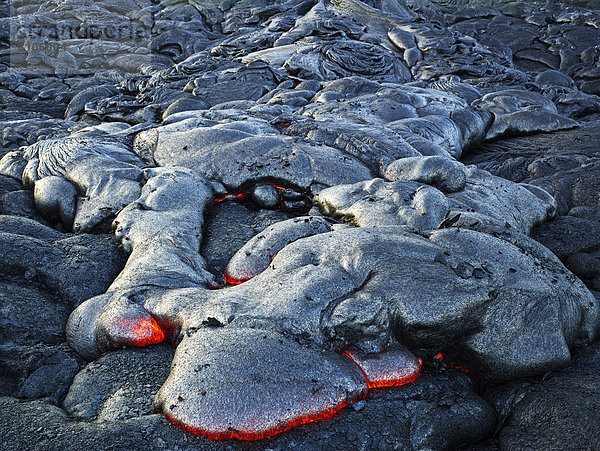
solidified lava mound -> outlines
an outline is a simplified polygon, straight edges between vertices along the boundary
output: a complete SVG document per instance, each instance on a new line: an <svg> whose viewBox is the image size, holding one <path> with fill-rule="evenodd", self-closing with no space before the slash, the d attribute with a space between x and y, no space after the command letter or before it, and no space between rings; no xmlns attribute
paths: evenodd
<svg viewBox="0 0 600 451"><path fill-rule="evenodd" d="M482 0L98 0L11 0L0 5L5 14L0 19L0 129L0 429L6 449L233 449L306 449L591 448L599 444L597 371L600 363L600 221L600 9L594 2Z"/></svg>

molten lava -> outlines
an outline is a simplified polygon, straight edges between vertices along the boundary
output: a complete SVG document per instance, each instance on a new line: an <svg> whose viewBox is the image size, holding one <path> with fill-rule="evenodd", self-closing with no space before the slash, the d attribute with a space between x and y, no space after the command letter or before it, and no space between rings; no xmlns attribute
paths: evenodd
<svg viewBox="0 0 600 451"><path fill-rule="evenodd" d="M459 370L464 372L470 376L479 383L479 377L467 369L461 366L457 365L452 362L446 361L447 364L452 367ZM440 352L433 357L434 360L441 362L445 360L445 354L441 352Z"/></svg>
<svg viewBox="0 0 600 451"><path fill-rule="evenodd" d="M273 125L278 128L283 129L287 127L291 124L291 121L280 121L273 124Z"/></svg>
<svg viewBox="0 0 600 451"><path fill-rule="evenodd" d="M392 347L378 353L364 354L357 351L346 351L342 354L348 357L358 366L365 378L366 388L352 399L338 400L335 405L323 408L319 411L315 411L320 403L315 399L303 399L298 401L302 406L294 418L282 418L279 422L270 421L268 417L261 419L259 415L243 428L238 429L232 427L226 428L221 424L212 428L210 423L201 427L191 425L177 418L169 412L164 411L165 416L174 424L191 433L215 440L233 439L242 440L260 440L272 437L295 427L318 421L325 421L330 419L347 406L365 397L370 389L389 387L397 387L412 382L417 379L421 371L422 362L406 349L402 347Z"/></svg>
<svg viewBox="0 0 600 451"><path fill-rule="evenodd" d="M251 197L249 190L241 193L228 193L218 198L214 198L214 204L220 203L225 201L248 202ZM290 189L277 185L272 182L266 182L280 192L279 197L280 208L284 209L284 192Z"/></svg>
<svg viewBox="0 0 600 451"><path fill-rule="evenodd" d="M219 198L215 198L214 201L215 204L225 201L230 200L241 202L242 202L246 200L246 193L228 193L223 196Z"/></svg>
<svg viewBox="0 0 600 451"><path fill-rule="evenodd" d="M163 331L156 321L150 315L136 318L122 318L115 324L120 330L120 334L123 338L123 344L130 346L141 347L148 346L160 343L164 341L165 335Z"/></svg>
<svg viewBox="0 0 600 451"><path fill-rule="evenodd" d="M239 285L250 279L239 279L230 277L227 273L224 273L224 278L228 285Z"/></svg>

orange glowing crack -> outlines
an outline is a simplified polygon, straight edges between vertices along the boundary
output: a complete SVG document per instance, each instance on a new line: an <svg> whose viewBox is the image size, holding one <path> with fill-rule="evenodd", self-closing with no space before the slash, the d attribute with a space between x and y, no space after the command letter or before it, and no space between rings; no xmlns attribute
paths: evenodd
<svg viewBox="0 0 600 451"><path fill-rule="evenodd" d="M478 382L480 381L479 377L471 372L471 371L463 367L453 363L453 362L446 361L447 364L452 367L459 370L464 372ZM445 360L445 354L441 352L440 352L433 357L434 360L441 362Z"/></svg>
<svg viewBox="0 0 600 451"><path fill-rule="evenodd" d="M271 182L268 182L269 184L278 190L283 191L287 189L284 187L279 186ZM279 195L280 201L280 208L283 209L284 207L284 198L282 194Z"/></svg>
<svg viewBox="0 0 600 451"><path fill-rule="evenodd" d="M228 200L232 200L240 202L244 202L246 195L245 193L229 193L219 198L215 198L214 201L215 204L218 203Z"/></svg>
<svg viewBox="0 0 600 451"><path fill-rule="evenodd" d="M282 129L288 127L291 123L291 121L286 121L284 122L278 122L274 123L275 126L280 128Z"/></svg>
<svg viewBox="0 0 600 451"><path fill-rule="evenodd" d="M214 199L214 204L220 203L226 201L246 202L248 200L248 196L249 192L247 191L242 193L228 193L220 197ZM279 191L284 191L290 189L282 186L277 185L272 182L265 182L267 183L275 188ZM279 196L280 202L280 208L284 209L284 197L282 192Z"/></svg>
<svg viewBox="0 0 600 451"><path fill-rule="evenodd" d="M250 279L250 278L243 279L235 278L232 277L225 273L224 276L225 281L230 285L238 285L243 283Z"/></svg>
<svg viewBox="0 0 600 451"><path fill-rule="evenodd" d="M271 182L269 182L267 183L271 185L275 188L279 190L286 190L287 188L279 186Z"/></svg>

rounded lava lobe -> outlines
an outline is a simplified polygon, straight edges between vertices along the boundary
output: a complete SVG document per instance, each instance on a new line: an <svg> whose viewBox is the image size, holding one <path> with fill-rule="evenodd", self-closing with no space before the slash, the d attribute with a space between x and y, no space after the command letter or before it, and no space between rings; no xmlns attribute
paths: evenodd
<svg viewBox="0 0 600 451"><path fill-rule="evenodd" d="M243 283L252 278L252 276L244 275L237 275L236 277L232 277L227 271L224 274L224 278L227 283L228 284L233 286L242 284Z"/></svg>
<svg viewBox="0 0 600 451"><path fill-rule="evenodd" d="M263 208L274 209L280 206L282 202L280 194L279 195L278 190L274 185L263 183L265 184L259 184L253 189L252 194L252 200L258 205Z"/></svg>
<svg viewBox="0 0 600 451"><path fill-rule="evenodd" d="M77 190L71 183L62 177L54 176L48 176L36 181L34 187L34 200L36 207L42 216L49 220L59 219L64 227L69 230L72 226L76 210L76 206Z"/></svg>
<svg viewBox="0 0 600 451"><path fill-rule="evenodd" d="M161 343L165 338L165 334L154 318L141 306L130 303L129 299L120 292L109 292L108 293L89 299L72 312L68 320L66 331L70 345L81 355L85 358L91 360L97 357L104 352L120 348L124 346L136 346L141 347Z"/></svg>
<svg viewBox="0 0 600 451"><path fill-rule="evenodd" d="M391 387L398 387L415 381L420 375L422 362L403 346L394 346L377 353L370 353L366 354L359 351L349 350L342 352L348 357L361 369L367 381L369 389L373 389Z"/></svg>
<svg viewBox="0 0 600 451"><path fill-rule="evenodd" d="M312 216L303 216L279 222L267 228L248 241L231 259L225 269L224 278L231 285L237 285L251 279L265 270L277 253L290 243L306 237L331 231L331 226L328 221L320 217Z"/></svg>
<svg viewBox="0 0 600 451"><path fill-rule="evenodd" d="M305 348L277 333L258 329L204 328L185 338L177 348L171 373L154 400L155 409L163 412L172 422L189 431L213 439L230 439L253 440L267 438L299 425L329 418L349 404L366 395L368 385L359 370L346 359L334 353Z"/></svg>
<svg viewBox="0 0 600 451"><path fill-rule="evenodd" d="M388 166L385 171L385 176L387 180L394 181L404 180L415 181L436 186L441 190L447 192L455 192L464 189L466 184L466 177L463 164L448 158L436 156L430 156L428 157L412 157L397 160Z"/></svg>

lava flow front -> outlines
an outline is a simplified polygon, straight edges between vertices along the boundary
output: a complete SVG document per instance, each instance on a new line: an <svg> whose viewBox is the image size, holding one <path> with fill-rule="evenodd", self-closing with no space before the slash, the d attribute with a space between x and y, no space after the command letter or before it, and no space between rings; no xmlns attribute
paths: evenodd
<svg viewBox="0 0 600 451"><path fill-rule="evenodd" d="M289 409L277 413L282 415L277 421L264 412L265 418L260 415L254 416L253 420L235 428L222 426L223 421L219 420L214 422L203 420L203 427L192 426L186 421L173 415L171 410L178 410L177 405L171 406L170 410L163 412L170 421L189 432L216 440L230 439L245 440L260 440L272 437L295 427L317 421L325 421L330 419L347 406L365 397L370 389L376 389L388 387L398 387L414 381L420 376L422 361L410 353L407 349L400 346L395 346L377 353L365 354L355 351L346 351L342 354L347 356L360 370L365 379L366 386L364 390L352 397L344 399L339 397L335 402L318 390L310 396L300 399L294 409L294 415L289 415Z"/></svg>
<svg viewBox="0 0 600 451"><path fill-rule="evenodd" d="M256 424L252 425L251 430L239 430L232 428L222 431L210 431L203 429L192 427L166 413L165 414L166 418L179 427L196 435L200 435L213 440L220 440L233 439L249 441L260 440L270 438L296 427L313 422L320 421L326 421L332 418L343 409L352 403L350 402L340 402L342 403L322 411L309 413L295 417L288 421L274 427L264 427L260 424Z"/></svg>

